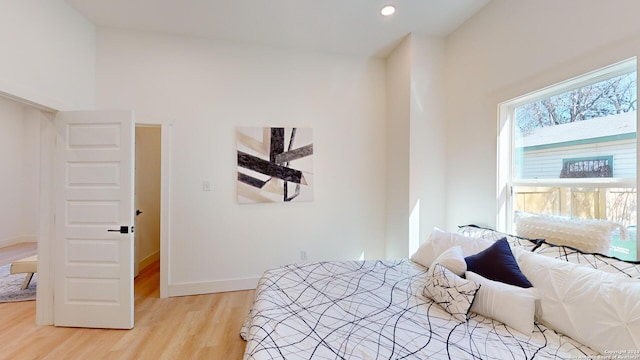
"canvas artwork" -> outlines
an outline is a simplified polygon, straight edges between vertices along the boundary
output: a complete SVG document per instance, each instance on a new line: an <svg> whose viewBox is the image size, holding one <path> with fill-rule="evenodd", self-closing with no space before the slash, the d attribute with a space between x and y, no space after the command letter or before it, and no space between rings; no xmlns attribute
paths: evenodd
<svg viewBox="0 0 640 360"><path fill-rule="evenodd" d="M307 201L313 200L313 149L312 128L254 127L238 127L237 132L237 198L239 203L249 203Z"/></svg>

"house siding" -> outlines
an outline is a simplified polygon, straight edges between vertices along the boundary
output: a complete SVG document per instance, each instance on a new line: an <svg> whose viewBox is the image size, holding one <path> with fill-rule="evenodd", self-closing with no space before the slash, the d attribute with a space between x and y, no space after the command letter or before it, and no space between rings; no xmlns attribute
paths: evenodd
<svg viewBox="0 0 640 360"><path fill-rule="evenodd" d="M542 179L559 178L560 173L563 165L563 159L613 156L613 177L620 178L636 178L636 139L629 139L600 143L585 144L572 146L551 148L538 150L523 151L523 164L521 178L530 179Z"/></svg>

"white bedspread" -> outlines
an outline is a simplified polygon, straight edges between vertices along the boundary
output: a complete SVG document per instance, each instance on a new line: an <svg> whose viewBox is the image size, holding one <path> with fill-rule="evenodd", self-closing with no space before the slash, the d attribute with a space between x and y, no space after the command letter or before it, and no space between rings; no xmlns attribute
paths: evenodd
<svg viewBox="0 0 640 360"><path fill-rule="evenodd" d="M241 335L247 342L244 359L494 359L587 359L598 354L588 348L537 323L534 333L527 336L496 321L472 313L467 323L459 323L438 306L422 295L426 269L408 260L392 261L364 261L326 262L290 265L265 272L258 285L255 302L241 330ZM504 311L519 311L513 307Z"/></svg>

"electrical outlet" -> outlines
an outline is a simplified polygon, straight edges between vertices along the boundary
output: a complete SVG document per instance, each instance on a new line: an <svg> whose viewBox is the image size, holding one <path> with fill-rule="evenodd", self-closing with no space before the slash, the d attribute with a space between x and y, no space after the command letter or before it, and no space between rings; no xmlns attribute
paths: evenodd
<svg viewBox="0 0 640 360"><path fill-rule="evenodd" d="M210 181L206 181L205 179L202 184L203 191L207 192L210 191L211 191L211 186Z"/></svg>
<svg viewBox="0 0 640 360"><path fill-rule="evenodd" d="M304 250L303 249L300 253L300 260L305 261L307 261L308 257L307 259L307 252Z"/></svg>

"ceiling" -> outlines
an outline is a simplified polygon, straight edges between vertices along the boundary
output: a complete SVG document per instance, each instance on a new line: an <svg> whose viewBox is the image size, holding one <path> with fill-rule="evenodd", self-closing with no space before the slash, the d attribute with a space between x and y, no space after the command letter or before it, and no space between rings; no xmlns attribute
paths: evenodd
<svg viewBox="0 0 640 360"><path fill-rule="evenodd" d="M488 0L225 0L66 0L66 2L96 25L152 32L202 37L306 50L365 56L386 57L408 33L442 36L449 34L490 1ZM386 4L394 4L398 10L390 17L382 17L379 10Z"/></svg>

